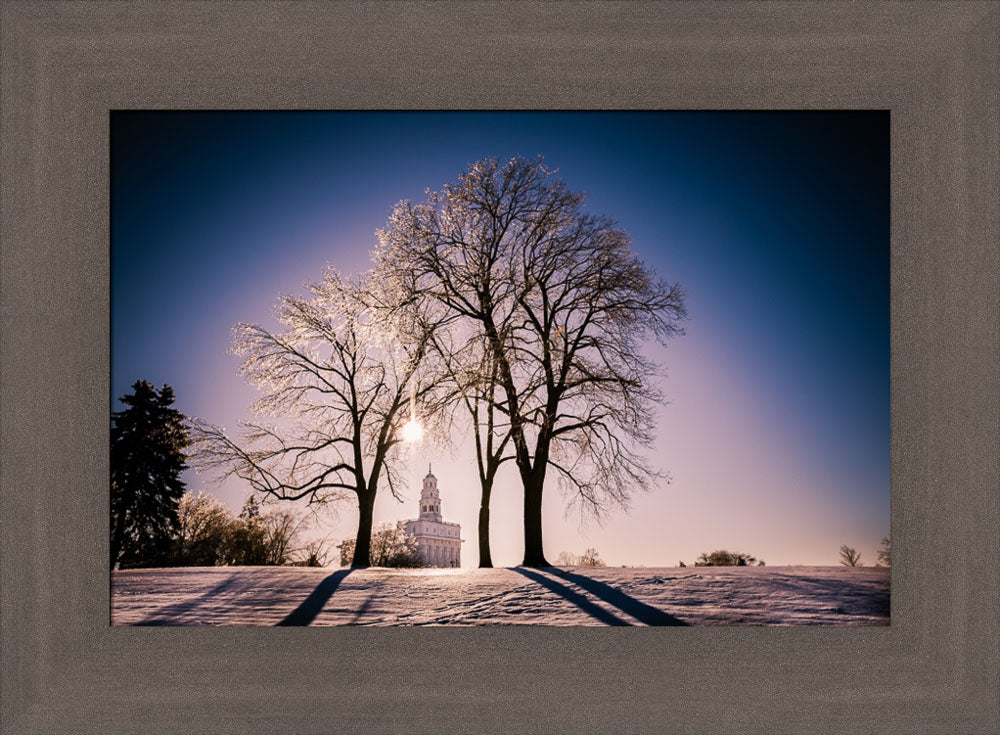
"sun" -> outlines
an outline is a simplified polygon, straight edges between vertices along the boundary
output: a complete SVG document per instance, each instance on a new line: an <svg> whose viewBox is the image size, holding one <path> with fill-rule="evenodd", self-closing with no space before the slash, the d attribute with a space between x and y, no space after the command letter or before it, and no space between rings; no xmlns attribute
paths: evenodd
<svg viewBox="0 0 1000 735"><path fill-rule="evenodd" d="M409 406L409 419L407 423L402 426L401 431L404 442L411 444L419 442L423 435L423 427L417 418L415 388L411 383L410 387Z"/></svg>
<svg viewBox="0 0 1000 735"><path fill-rule="evenodd" d="M411 418L402 428L402 435L405 442L410 443L415 443L420 441L423 435L423 428L420 422L414 418Z"/></svg>

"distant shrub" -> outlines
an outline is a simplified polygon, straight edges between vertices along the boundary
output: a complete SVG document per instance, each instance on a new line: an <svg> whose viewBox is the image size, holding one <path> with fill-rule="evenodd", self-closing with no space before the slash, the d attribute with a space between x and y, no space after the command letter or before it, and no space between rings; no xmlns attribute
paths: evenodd
<svg viewBox="0 0 1000 735"><path fill-rule="evenodd" d="M889 537L883 537L881 541L881 547L878 551L877 556L877 566L891 567L891 543Z"/></svg>
<svg viewBox="0 0 1000 735"><path fill-rule="evenodd" d="M594 567L605 567L606 565L595 548L588 548L583 554L577 555L571 552L563 551L556 557L555 565L561 567L583 566Z"/></svg>
<svg viewBox="0 0 1000 735"><path fill-rule="evenodd" d="M702 553L695 562L695 567L716 566L746 566L757 565L762 566L755 557L745 553L722 550L717 550L709 553Z"/></svg>
<svg viewBox="0 0 1000 735"><path fill-rule="evenodd" d="M178 506L178 532L175 539L171 561L171 566L213 566L225 564L226 559L226 549L234 519L226 507L219 501L213 497L200 492L196 494L188 492L181 499Z"/></svg>
<svg viewBox="0 0 1000 735"><path fill-rule="evenodd" d="M188 492L182 497L178 506L178 526L168 566L204 566L243 565L276 566L296 563L302 551L295 548L304 520L289 510L273 510L262 512L259 504L253 496L247 500L239 516L235 517L220 501L210 495Z"/></svg>
<svg viewBox="0 0 1000 735"><path fill-rule="evenodd" d="M565 551L561 551L556 559L556 566L562 567L571 566L579 566L579 557L575 554Z"/></svg>
<svg viewBox="0 0 1000 735"><path fill-rule="evenodd" d="M292 547L302 521L288 510L277 510L261 513L259 504L252 495L244 505L239 517L231 523L225 550L226 563L232 565L285 565L292 561Z"/></svg>
<svg viewBox="0 0 1000 735"><path fill-rule="evenodd" d="M424 566L416 540L395 524L383 523L373 529L371 539L370 564L377 567L412 568ZM353 558L356 540L352 538L343 540L339 547L342 567L350 564Z"/></svg>
<svg viewBox="0 0 1000 735"><path fill-rule="evenodd" d="M293 566L316 567L324 567L328 566L331 560L332 550L331 544L327 538L313 540L309 542L303 547L295 561L291 562Z"/></svg>
<svg viewBox="0 0 1000 735"><path fill-rule="evenodd" d="M840 561L841 565L849 567L857 567L861 566L861 555L854 549L845 544L840 547Z"/></svg>
<svg viewBox="0 0 1000 735"><path fill-rule="evenodd" d="M586 550L581 556L579 562L580 566L593 567L604 567L605 563L598 554L597 550L591 547Z"/></svg>

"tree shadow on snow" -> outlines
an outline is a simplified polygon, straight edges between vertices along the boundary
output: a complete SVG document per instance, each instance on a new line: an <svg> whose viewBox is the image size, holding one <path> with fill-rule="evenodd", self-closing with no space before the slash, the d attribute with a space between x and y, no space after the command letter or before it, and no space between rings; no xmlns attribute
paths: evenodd
<svg viewBox="0 0 1000 735"><path fill-rule="evenodd" d="M354 616L348 625L353 625L362 624L362 618L366 615L372 604L375 596L374 593L368 596L355 612Z"/></svg>
<svg viewBox="0 0 1000 735"><path fill-rule="evenodd" d="M607 584L586 576L557 568L548 568L548 572L575 584L600 599L624 612L645 624L651 626L685 626L689 624L659 609L630 596L618 589Z"/></svg>
<svg viewBox="0 0 1000 735"><path fill-rule="evenodd" d="M631 625L627 621L600 607L589 600L585 596L558 582L535 571L513 566L512 570L528 578L577 606L583 611L602 622L614 626L626 626Z"/></svg>
<svg viewBox="0 0 1000 735"><path fill-rule="evenodd" d="M281 621L275 626L307 626L316 618L341 582L353 570L349 568L335 572L323 579L320 583L300 605Z"/></svg>
<svg viewBox="0 0 1000 735"><path fill-rule="evenodd" d="M134 625L139 626L158 626L183 625L184 623L177 621L177 617L191 612L196 608L220 593L233 591L233 586L238 582L254 582L253 576L233 574L204 593L187 601L164 606Z"/></svg>
<svg viewBox="0 0 1000 735"><path fill-rule="evenodd" d="M824 602L836 603L840 612L851 615L890 616L890 589L876 581L864 580L825 579L801 575L775 574L768 581L774 588L782 588L791 593L796 594L813 604Z"/></svg>

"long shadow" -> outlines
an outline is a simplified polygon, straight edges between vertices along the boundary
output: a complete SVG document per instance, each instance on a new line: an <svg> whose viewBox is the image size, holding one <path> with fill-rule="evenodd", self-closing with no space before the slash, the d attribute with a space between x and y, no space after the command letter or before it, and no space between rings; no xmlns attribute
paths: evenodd
<svg viewBox="0 0 1000 735"><path fill-rule="evenodd" d="M890 590L875 582L861 583L850 580L841 581L820 579L812 577L776 574L769 580L772 587L780 587L801 595L811 602L821 603L825 600L829 602L836 602L838 608L847 614L858 615L889 616L890 612Z"/></svg>
<svg viewBox="0 0 1000 735"><path fill-rule="evenodd" d="M164 606L134 625L139 626L150 626L177 625L176 616L189 612L216 595L231 588L243 575L233 574L201 595L186 601Z"/></svg>
<svg viewBox="0 0 1000 735"><path fill-rule="evenodd" d="M640 601L611 586L580 574L567 571L557 568L547 568L547 572L573 583L600 599L630 615L646 625L655 626L685 626L689 624L657 608Z"/></svg>
<svg viewBox="0 0 1000 735"><path fill-rule="evenodd" d="M811 576L790 574L782 574L776 573L771 576L772 580L783 582L789 585L810 585L818 590L836 593L867 594L874 591L880 591L887 586L874 579L857 580L851 579L828 579Z"/></svg>
<svg viewBox="0 0 1000 735"><path fill-rule="evenodd" d="M323 579L307 598L285 618L276 624L276 626L307 626L316 618L343 579L351 573L352 569L346 569L335 572Z"/></svg>
<svg viewBox="0 0 1000 735"><path fill-rule="evenodd" d="M355 611L354 616L348 625L354 625L358 624L371 607L375 595L373 593L368 596L359 608Z"/></svg>
<svg viewBox="0 0 1000 735"><path fill-rule="evenodd" d="M586 597L570 588L536 572L513 566L512 570L532 580L574 604L582 610L600 621L613 626L628 626L630 623L589 601Z"/></svg>

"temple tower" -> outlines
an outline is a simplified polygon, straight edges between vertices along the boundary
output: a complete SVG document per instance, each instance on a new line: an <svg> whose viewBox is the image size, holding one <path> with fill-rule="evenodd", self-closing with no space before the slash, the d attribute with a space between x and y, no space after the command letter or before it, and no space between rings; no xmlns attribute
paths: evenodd
<svg viewBox="0 0 1000 735"><path fill-rule="evenodd" d="M460 567L461 547L460 524L444 521L441 512L441 502L437 479L434 475L429 464L427 475L423 478L420 496L418 518L399 522L405 533L416 540L423 563L427 566L438 567Z"/></svg>

